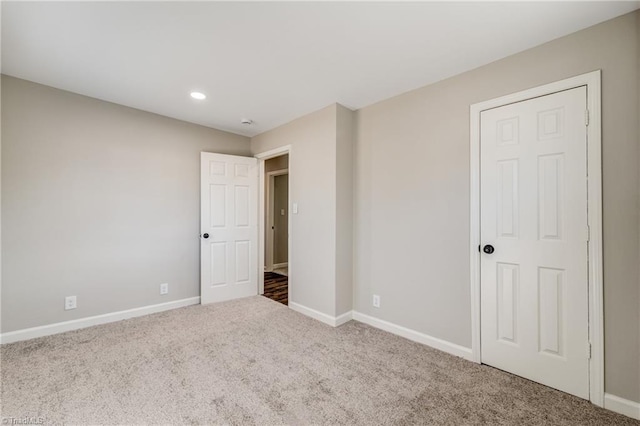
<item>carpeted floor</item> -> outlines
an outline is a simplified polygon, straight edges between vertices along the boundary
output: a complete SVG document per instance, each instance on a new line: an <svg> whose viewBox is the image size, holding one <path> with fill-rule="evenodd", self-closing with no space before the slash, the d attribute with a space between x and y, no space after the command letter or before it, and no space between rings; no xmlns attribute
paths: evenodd
<svg viewBox="0 0 640 426"><path fill-rule="evenodd" d="M214 305L189 307L120 322L1 346L2 417L42 416L47 424L138 424L359 425L441 425L495 424L512 425L640 425L636 421L596 407L585 401L486 366L481 366L353 321L338 328L333 328L299 314L278 303L259 296Z"/></svg>

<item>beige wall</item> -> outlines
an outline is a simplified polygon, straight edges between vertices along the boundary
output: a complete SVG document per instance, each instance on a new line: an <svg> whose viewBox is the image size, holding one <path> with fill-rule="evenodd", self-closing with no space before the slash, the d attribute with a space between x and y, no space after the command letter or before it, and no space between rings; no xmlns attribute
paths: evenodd
<svg viewBox="0 0 640 426"><path fill-rule="evenodd" d="M291 215L291 229L289 253L289 265L291 302L333 317L352 309L352 282L352 163L354 112L335 104L252 138L252 152L256 154L290 144L292 148L289 159L289 203L298 203L299 213Z"/></svg>
<svg viewBox="0 0 640 426"><path fill-rule="evenodd" d="M640 80L640 12L636 10L636 49L637 63L636 70L637 76ZM638 93L637 100L637 115L638 113L637 121L638 127L637 131L637 135L638 143L640 143L640 83L637 83L637 89ZM638 335L638 353L640 356L640 325L638 328L639 337ZM640 317L640 295L638 297L638 316ZM640 211L640 202L639 200L637 208ZM640 397L635 399L640 403ZM638 262L638 267L640 270L640 262ZM640 149L638 149L638 153L640 154ZM640 164L640 156L638 161ZM639 294L640 293L640 289L638 289ZM640 246L640 240L638 245ZM640 212L638 213L640 217ZM640 371L640 366L638 368ZM637 362L640 364L640 361ZM640 384L638 385L640 388ZM640 184L639 189L640 191ZM640 321L639 317L638 320ZM640 171L639 174L640 177ZM639 197L640 200L640 194ZM640 277L640 271L639 274Z"/></svg>
<svg viewBox="0 0 640 426"><path fill-rule="evenodd" d="M353 170L355 134L355 121L356 113L340 105L337 105L336 164L336 247L336 315L340 315L352 310L353 306L353 179Z"/></svg>
<svg viewBox="0 0 640 426"><path fill-rule="evenodd" d="M336 205L336 104L325 108L252 138L251 147L254 154L290 144L292 148L289 158L289 175L290 179L289 194L290 203L298 203L300 213L291 215L290 255L289 276L291 302L299 304L331 316L335 314L335 233L336 221L335 217Z"/></svg>
<svg viewBox="0 0 640 426"><path fill-rule="evenodd" d="M2 319L2 333L15 330L191 297L199 296L199 172L201 151L246 155L250 154L248 138L171 119L9 77L2 76ZM64 311L63 302L66 295L77 295L77 310ZM167 296L159 296L159 283L169 283L170 290Z"/></svg>
<svg viewBox="0 0 640 426"><path fill-rule="evenodd" d="M358 133L356 149L355 246L355 310L467 347L471 345L469 259L469 106L475 103L602 68L603 134L603 159L606 392L640 402L640 278L638 266L640 258L640 175L639 110L638 16L636 12L582 31L452 78L381 102L358 111ZM371 296L374 292L381 295L381 309L371 308Z"/></svg>

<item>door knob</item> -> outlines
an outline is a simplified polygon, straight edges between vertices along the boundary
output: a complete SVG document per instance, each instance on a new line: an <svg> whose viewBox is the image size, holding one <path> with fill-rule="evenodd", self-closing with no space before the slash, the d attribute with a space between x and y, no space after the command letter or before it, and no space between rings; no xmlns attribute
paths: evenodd
<svg viewBox="0 0 640 426"><path fill-rule="evenodd" d="M483 248L484 253L488 254L492 254L495 250L493 246L491 245L485 245Z"/></svg>
<svg viewBox="0 0 640 426"><path fill-rule="evenodd" d="M205 233L201 236L205 239L208 239L209 238L209 234L207 233Z"/></svg>

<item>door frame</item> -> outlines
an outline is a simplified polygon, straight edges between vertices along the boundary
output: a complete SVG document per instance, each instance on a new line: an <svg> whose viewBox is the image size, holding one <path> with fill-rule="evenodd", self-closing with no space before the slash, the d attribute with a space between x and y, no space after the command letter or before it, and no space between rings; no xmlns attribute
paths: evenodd
<svg viewBox="0 0 640 426"><path fill-rule="evenodd" d="M481 289L480 268L480 148L480 115L483 111L583 86L587 87L587 110L585 117L587 124L588 224L590 232L588 246L588 315L589 339L591 355L589 362L589 398L592 403L600 407L604 406L604 354L603 269L602 210L602 160L601 113L601 71L597 70L592 72L471 105L470 110L470 274L472 345L472 360L477 363L481 363L481 316L480 293Z"/></svg>
<svg viewBox="0 0 640 426"><path fill-rule="evenodd" d="M258 159L258 170L259 178L258 189L259 193L258 244L258 266L259 270L258 279L258 295L264 294L265 236L266 223L265 202L265 161L272 158L288 154L289 156L289 188L291 188L292 175L291 171L292 167L293 150L290 144L270 150L253 155ZM291 191L289 190L288 208L288 257L287 261L288 265L288 300L291 301L292 287L292 256L291 243L292 237L291 198Z"/></svg>
<svg viewBox="0 0 640 426"><path fill-rule="evenodd" d="M275 181L274 177L279 176L288 175L288 168L272 171L266 173L267 177L266 192L266 203L268 204L266 212L265 230L267 230L270 223L275 220L274 215L274 196L275 192L274 187ZM273 263L275 245L274 236L274 232L268 232L266 235L266 246L268 249L266 253L265 272L272 272L276 265L280 267L288 265L288 262L284 263L276 264Z"/></svg>

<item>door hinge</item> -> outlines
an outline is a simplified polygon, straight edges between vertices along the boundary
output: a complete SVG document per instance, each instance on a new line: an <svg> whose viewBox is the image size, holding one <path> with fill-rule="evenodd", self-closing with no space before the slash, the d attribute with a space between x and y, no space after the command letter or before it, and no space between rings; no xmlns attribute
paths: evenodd
<svg viewBox="0 0 640 426"><path fill-rule="evenodd" d="M590 342L589 342L587 346L587 359L591 359L592 350L592 346Z"/></svg>
<svg viewBox="0 0 640 426"><path fill-rule="evenodd" d="M588 126L589 124L589 120L590 116L589 111L587 108L585 111L585 125Z"/></svg>
<svg viewBox="0 0 640 426"><path fill-rule="evenodd" d="M590 240L590 227L588 224L586 227L586 241L589 242Z"/></svg>

